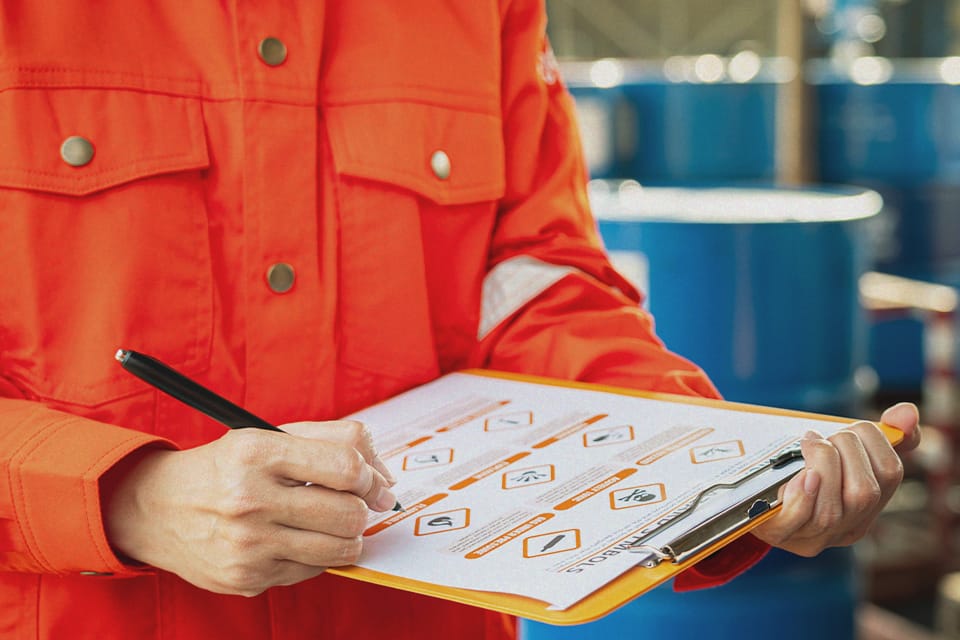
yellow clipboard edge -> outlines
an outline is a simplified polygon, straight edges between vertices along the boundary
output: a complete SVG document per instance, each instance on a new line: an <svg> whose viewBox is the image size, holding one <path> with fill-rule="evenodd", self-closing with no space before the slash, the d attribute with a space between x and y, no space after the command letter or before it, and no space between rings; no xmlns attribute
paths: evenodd
<svg viewBox="0 0 960 640"><path fill-rule="evenodd" d="M572 625L590 622L610 613L650 590L666 582L775 515L780 509L779 505L754 519L746 526L681 564L663 563L654 568L635 567L565 610L550 610L545 602L518 595L449 587L387 574L356 566L331 568L326 571L332 574L470 605L555 625ZM658 400L766 414L808 418L843 423L853 423L855 419L714 399L637 390L600 384L556 379L532 375L468 368L457 373L520 381L552 386L580 388ZM903 432L882 423L878 425L893 445L899 444L903 439Z"/></svg>
<svg viewBox="0 0 960 640"><path fill-rule="evenodd" d="M622 387L578 381L570 381L527 374L519 374L494 370L476 369L466 369L458 372L472 375L522 381L552 386L580 388L677 403L729 409L763 414L807 418L825 421L850 424L859 420L853 418L750 404L710 398L637 390ZM900 430L882 423L876 423L894 447L902 442L904 435Z"/></svg>
<svg viewBox="0 0 960 640"><path fill-rule="evenodd" d="M747 532L779 511L779 506L758 517L747 527L710 547L681 564L663 563L654 568L637 567L625 573L572 606L563 610L552 610L542 601L514 594L449 587L381 573L361 567L330 568L326 572L366 582L377 584L487 609L524 618L556 625L575 625L593 621L610 613L650 590L664 583Z"/></svg>

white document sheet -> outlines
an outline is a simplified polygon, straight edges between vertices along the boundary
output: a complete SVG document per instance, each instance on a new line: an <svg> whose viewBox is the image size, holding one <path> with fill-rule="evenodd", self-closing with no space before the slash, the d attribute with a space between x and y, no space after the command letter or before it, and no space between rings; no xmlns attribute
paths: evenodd
<svg viewBox="0 0 960 640"><path fill-rule="evenodd" d="M351 416L369 426L381 456L398 479L395 491L406 511L371 515L359 566L385 573L447 586L524 595L550 604L552 609L566 609L649 557L627 549L637 540L658 548L702 521L800 469L802 461L762 474L735 489L712 492L666 530L661 523L689 507L706 486L742 479L812 428L827 436L844 427L842 423L653 400L591 390L539 384L468 374L452 374Z"/></svg>

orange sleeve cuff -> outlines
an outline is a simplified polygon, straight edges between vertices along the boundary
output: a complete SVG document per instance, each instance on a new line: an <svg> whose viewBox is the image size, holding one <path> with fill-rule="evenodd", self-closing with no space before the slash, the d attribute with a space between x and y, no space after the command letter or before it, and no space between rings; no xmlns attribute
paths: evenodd
<svg viewBox="0 0 960 640"><path fill-rule="evenodd" d="M174 447L171 443L155 436L68 415L42 412L45 424L35 425L36 411L22 412L21 429L12 428L23 435L14 442L15 448L7 453L7 477L0 485L7 484L9 502L20 539L3 563L4 568L21 571L67 574L77 572L137 574L137 569L124 565L111 549L107 541L102 520L100 478L110 468L130 453L147 446Z"/></svg>
<svg viewBox="0 0 960 640"><path fill-rule="evenodd" d="M764 557L770 549L769 545L750 534L746 534L693 566L677 576L674 580L674 591L689 591L697 589L719 586L728 582L754 565Z"/></svg>

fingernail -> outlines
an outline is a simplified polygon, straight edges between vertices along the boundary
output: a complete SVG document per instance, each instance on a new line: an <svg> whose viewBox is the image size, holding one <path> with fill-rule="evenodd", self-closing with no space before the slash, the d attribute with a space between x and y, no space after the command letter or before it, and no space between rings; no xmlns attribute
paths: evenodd
<svg viewBox="0 0 960 640"><path fill-rule="evenodd" d="M816 471L809 469L805 471L805 476L803 484L803 488L806 493L811 496L817 493L820 483L820 475Z"/></svg>
<svg viewBox="0 0 960 640"><path fill-rule="evenodd" d="M379 492L373 506L374 510L379 511L385 511L392 510L398 502L396 497L387 487L382 487Z"/></svg>
<svg viewBox="0 0 960 640"><path fill-rule="evenodd" d="M881 416L881 421L894 414L898 414L903 413L904 415L911 414L917 411L917 407L913 403L907 402L901 402L886 409Z"/></svg>
<svg viewBox="0 0 960 640"><path fill-rule="evenodd" d="M803 439L808 440L817 440L823 438L822 434L814 430L809 430L804 434Z"/></svg>

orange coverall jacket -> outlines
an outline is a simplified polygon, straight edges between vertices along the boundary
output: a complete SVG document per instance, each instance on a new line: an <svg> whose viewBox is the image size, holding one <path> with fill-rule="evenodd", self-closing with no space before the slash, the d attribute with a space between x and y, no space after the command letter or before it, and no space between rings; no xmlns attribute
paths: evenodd
<svg viewBox="0 0 960 640"><path fill-rule="evenodd" d="M164 571L126 565L113 553L103 533L100 478L122 458L141 447L192 447L221 436L223 427L141 383L112 360L118 346L149 352L273 422L336 418L454 369L479 366L680 393L716 394L700 370L662 348L633 288L608 265L589 210L571 100L560 82L546 40L541 0L376 2L361 0L184 3L175 1L8 0L0 4L0 418L0 638L428 638L510 638L514 632L511 618L327 575L250 599L206 593ZM692 586L722 581L762 554L762 546L747 536L736 551L720 554L683 578Z"/></svg>

